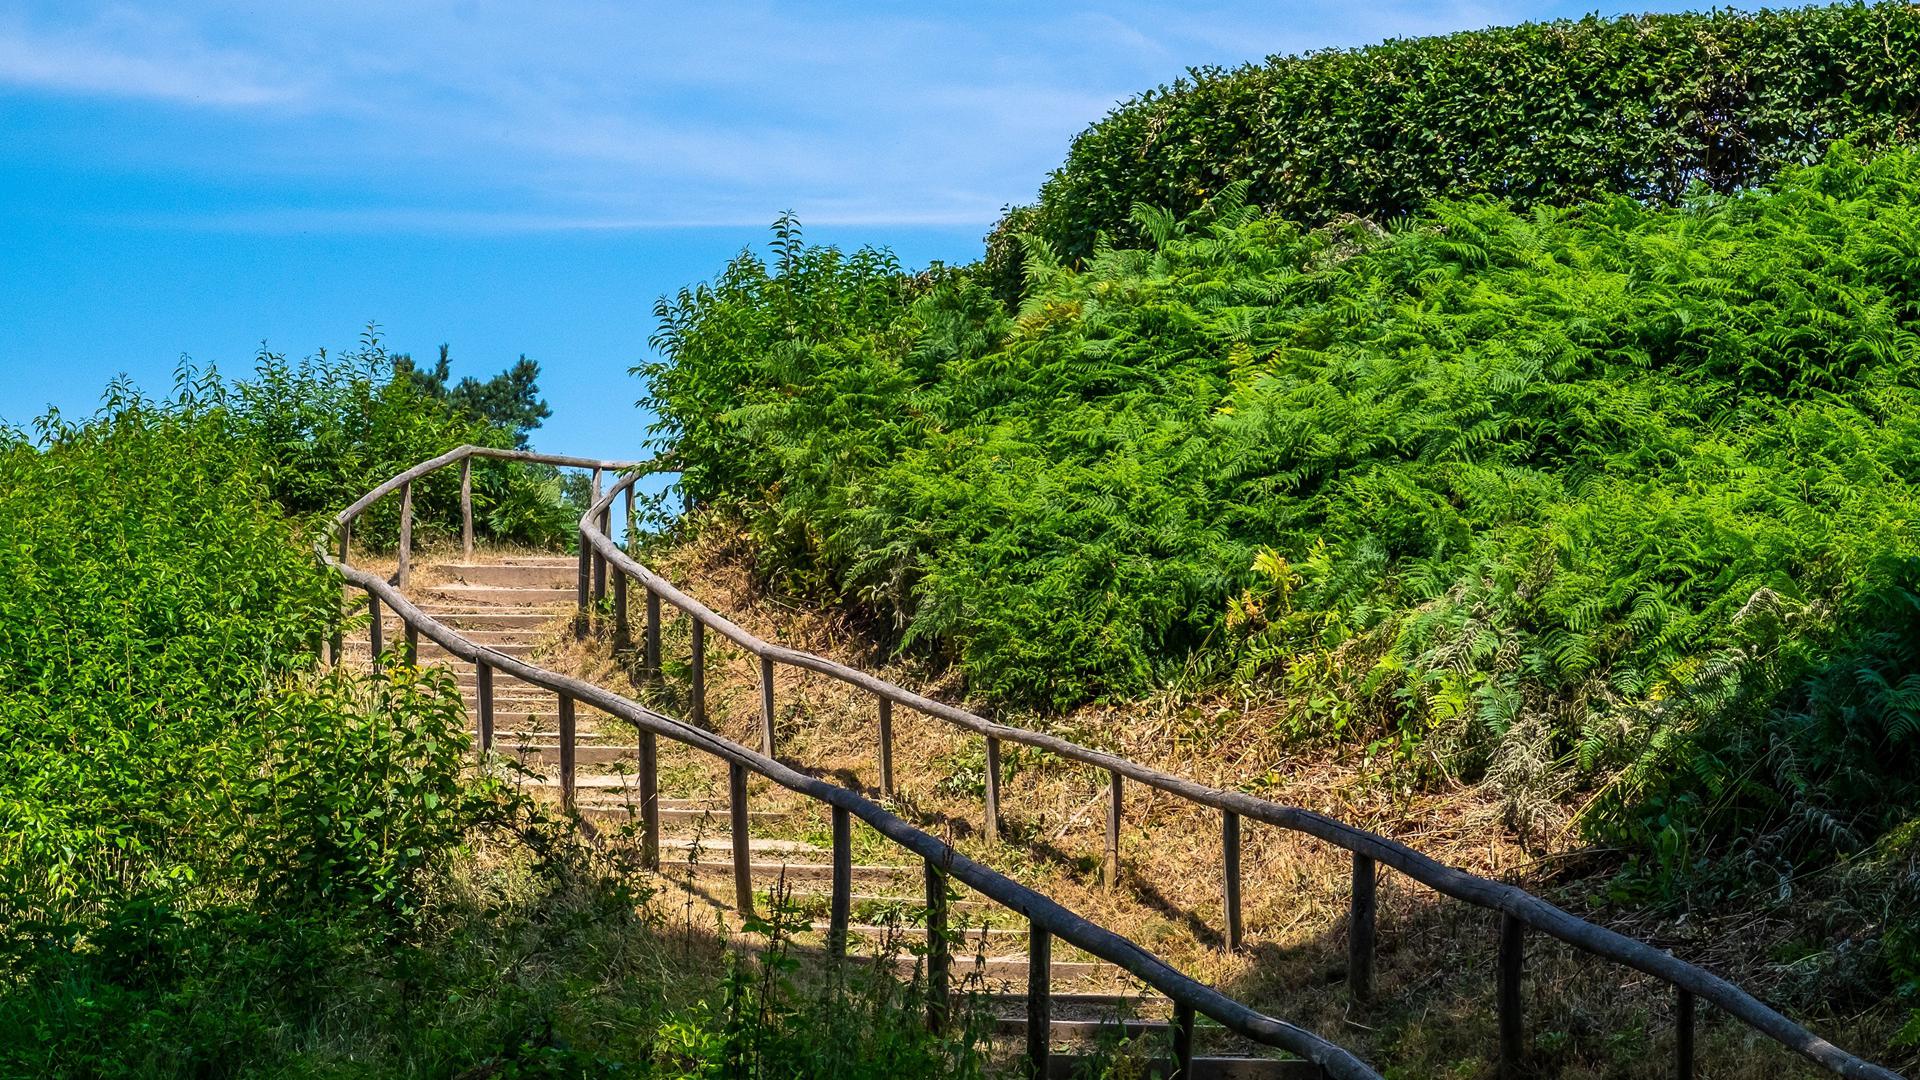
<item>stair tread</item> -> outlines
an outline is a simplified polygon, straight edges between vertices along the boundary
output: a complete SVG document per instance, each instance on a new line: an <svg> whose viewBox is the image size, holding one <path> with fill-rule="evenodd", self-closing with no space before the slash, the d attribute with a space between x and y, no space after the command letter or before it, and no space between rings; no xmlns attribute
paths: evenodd
<svg viewBox="0 0 1920 1080"><path fill-rule="evenodd" d="M1317 1080L1324 1075L1319 1066L1307 1061L1233 1056L1197 1056L1192 1059L1192 1068L1186 1075L1187 1080L1311 1080ZM1049 1056L1047 1074L1050 1080L1057 1077L1063 1080L1081 1075L1081 1065L1090 1058L1079 1055L1054 1053ZM1170 1062L1158 1062L1147 1065L1146 1077L1157 1078L1169 1077L1171 1070Z"/></svg>
<svg viewBox="0 0 1920 1080"><path fill-rule="evenodd" d="M788 854L825 854L816 846L799 841L755 838L749 837L748 842L749 852L783 853ZM703 851L732 851L732 840L726 837L693 839L668 837L660 841L662 848L685 851L697 848Z"/></svg>

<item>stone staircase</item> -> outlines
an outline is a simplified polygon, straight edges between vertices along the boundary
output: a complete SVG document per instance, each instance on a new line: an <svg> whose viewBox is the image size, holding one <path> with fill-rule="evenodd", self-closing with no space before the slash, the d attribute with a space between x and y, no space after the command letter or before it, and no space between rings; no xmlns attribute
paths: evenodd
<svg viewBox="0 0 1920 1080"><path fill-rule="evenodd" d="M573 556L504 556L417 565L407 595L428 614L474 642L508 655L542 663L544 651L571 636L577 564ZM724 764L661 739L660 906L687 912L694 923L745 935L746 929L734 905L731 825ZM830 849L807 838L826 835L826 808L755 779L749 790L748 843L757 908L765 912L777 895L797 950L825 952L832 869ZM1053 1007L1051 1074L1069 1077L1082 1058L1072 1050L1118 1036L1153 1039L1159 1047L1171 1047L1170 1005L1116 967L1055 942L1049 962ZM990 902L964 893L948 901L954 994L974 994L994 1018L994 1031L1010 1046L1025 1045L1028 930L1015 915ZM638 739L630 726L581 705L576 716L575 813L606 842L639 842ZM854 864L849 953L890 959L908 974L921 960L900 945L924 937L925 868L903 859L899 864ZM558 804L559 710L556 695L495 672L493 753L524 765L525 781L537 795ZM1268 1080L1322 1075L1315 1065L1260 1056L1265 1050L1204 1024L1197 1028L1193 1080ZM417 662L451 669L471 715L478 715L475 668L422 638ZM369 664L369 643L364 633L343 648L343 664ZM382 640L390 652L404 640L404 627L389 610L384 615Z"/></svg>

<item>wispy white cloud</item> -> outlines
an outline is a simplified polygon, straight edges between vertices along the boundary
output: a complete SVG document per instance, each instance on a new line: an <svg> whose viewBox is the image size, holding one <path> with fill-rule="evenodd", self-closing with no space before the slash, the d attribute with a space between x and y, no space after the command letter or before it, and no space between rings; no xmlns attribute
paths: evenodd
<svg viewBox="0 0 1920 1080"><path fill-rule="evenodd" d="M295 103L307 96L306 86L270 71L257 57L164 37L158 40L117 41L101 27L49 32L18 24L0 23L0 83L35 90L142 99L201 106L240 107Z"/></svg>
<svg viewBox="0 0 1920 1080"><path fill-rule="evenodd" d="M1501 7L1519 0L1394 1L1330 12L1321 4L1219 0L1174 12L1139 0L1049 6L932 0L912 8L878 2L637 6L602 0L558 0L532 7L503 0L436 0L400 5L363 0L287 0L265 13L249 0L20 0L22 14L0 17L0 91L118 98L147 103L142 110L104 110L38 136L72 164L147 170L157 184L187 191L181 207L137 217L249 229L531 230L760 223L785 206L824 223L988 224L1004 204L1029 199L1072 135L1120 100L1201 64L1232 64L1323 45L1474 26L1524 15ZM192 205L200 189L224 192L211 206Z"/></svg>
<svg viewBox="0 0 1920 1080"><path fill-rule="evenodd" d="M355 234L388 233L509 233L659 231L698 229L756 229L768 226L778 210L751 214L678 214L652 217L597 216L419 207L322 208L280 207L226 211L95 215L96 223L148 229L251 233L321 232ZM998 213L989 200L983 197L954 200L951 209L929 209L919 206L891 206L829 200L786 206L810 226L885 226L974 227Z"/></svg>

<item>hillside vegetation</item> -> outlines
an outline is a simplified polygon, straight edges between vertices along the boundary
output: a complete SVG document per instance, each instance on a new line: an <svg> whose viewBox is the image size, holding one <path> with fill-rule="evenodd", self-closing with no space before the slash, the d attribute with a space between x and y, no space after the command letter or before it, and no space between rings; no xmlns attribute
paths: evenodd
<svg viewBox="0 0 1920 1080"><path fill-rule="evenodd" d="M1494 780L1524 828L1529 802L1588 786L1587 827L1679 872L1740 845L1741 873L1789 879L1798 860L1861 848L1909 814L1920 741L1915 539L1920 154L1842 151L1763 190L1658 208L1622 198L1527 212L1488 202L1445 203L1392 232L1363 224L1311 230L1237 206L1238 189L1185 223L1149 209L1135 215L1149 247L1101 250L1081 268L1061 266L1036 246L1025 303L1010 316L967 274L903 279L885 256L807 247L783 226L771 266L743 256L714 283L664 306L653 399L673 431L691 494L742 521L769 580L867 612L884 637L952 659L982 700L1050 709L1175 683L1232 679L1289 701L1286 723L1299 738L1383 744L1411 769Z"/></svg>
<svg viewBox="0 0 1920 1080"><path fill-rule="evenodd" d="M1130 210L1139 201L1185 215L1232 182L1245 181L1251 203L1312 225L1351 214L1383 221L1441 199L1485 194L1527 204L1565 205L1607 193L1674 202L1697 183L1724 194L1767 182L1784 166L1813 163L1837 139L1878 147L1920 135L1920 9L1901 1L1741 13L1730 10L1527 24L1284 57L1232 70L1204 69L1124 103L1076 137L1062 166L1046 180L1036 205L1014 211L995 233L989 257L1003 289L1018 275L1018 233L1034 232L1069 257L1088 255L1101 231L1123 241L1138 238Z"/></svg>
<svg viewBox="0 0 1920 1080"><path fill-rule="evenodd" d="M399 468L463 442L513 438L508 430L418 386L376 349L340 361L263 359L253 378L235 384L188 371L167 401L115 385L100 413L80 423L44 416L33 433L0 429L0 942L0 1077L512 1077L776 1075L979 1076L979 1053L966 1038L928 1035L906 990L887 979L849 978L828 989L794 986L779 959L759 971L739 963L711 933L668 934L635 868L581 844L570 823L550 820L500 772L474 770L468 718L450 672L388 660L377 676L320 665L321 645L341 622L341 580L316 560L306 501L356 496ZM508 523L576 518L551 474L513 468L485 474L500 507L518 499L538 512ZM447 528L432 502L421 502L426 530Z"/></svg>

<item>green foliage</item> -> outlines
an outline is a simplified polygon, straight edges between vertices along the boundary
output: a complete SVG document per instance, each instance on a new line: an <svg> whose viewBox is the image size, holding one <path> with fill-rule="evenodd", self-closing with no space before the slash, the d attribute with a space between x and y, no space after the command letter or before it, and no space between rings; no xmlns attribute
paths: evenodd
<svg viewBox="0 0 1920 1080"><path fill-rule="evenodd" d="M281 506L288 478L274 467L297 442L261 440L257 403L271 400L331 437L355 420L320 416L291 378L272 387L224 385L210 375L184 380L173 401L158 404L116 385L102 414L79 426L45 418L37 437L0 430L0 858L0 1077L82 1077L748 1075L978 1075L972 1043L927 1034L915 1011L919 998L882 969L818 993L797 981L754 981L703 938L669 953L627 868L578 842L570 824L549 822L497 778L473 771L461 699L449 675L387 659L382 676L316 672L315 653L339 617L340 585Z"/></svg>
<svg viewBox="0 0 1920 1080"><path fill-rule="evenodd" d="M334 357L324 352L297 362L263 349L249 378L224 385L212 374L185 373L184 382L198 386L201 405L222 407L231 436L252 443L273 496L294 516L331 515L394 474L464 443L507 448L523 443L529 417L536 425L546 406L537 399L537 367L526 362L484 384L468 380L449 389L438 370L423 373L406 358L388 355L375 329L369 327L356 349ZM581 511L565 500L554 469L518 463L476 461L473 473L476 531L495 540L548 545L568 536ZM459 471L452 468L426 478L414 490L416 537L422 541L459 536ZM384 499L356 524L356 538L367 543L393 543L397 535L398 501Z"/></svg>
<svg viewBox="0 0 1920 1080"><path fill-rule="evenodd" d="M1067 159L1042 187L1038 207L1019 210L990 237L989 264L1018 249L1017 235L1035 231L1069 258L1089 255L1102 231L1118 239L1138 237L1129 215L1137 202L1189 213L1233 182L1247 182L1252 202L1295 220L1317 225L1351 214L1384 222L1435 201L1483 194L1528 204L1566 205L1605 193L1672 202L1699 182L1722 194L1768 182L1783 166L1813 162L1838 138L1874 146L1913 136L1920 105L1920 13L1907 3L1885 2L1802 9L1581 19L1392 41L1362 49L1321 51L1231 70L1205 69L1125 103L1075 138ZM1017 281L1002 273L995 278L1004 295L1017 295Z"/></svg>
<svg viewBox="0 0 1920 1080"><path fill-rule="evenodd" d="M506 807L495 792L463 779L464 714L452 682L399 666L375 682L312 673L315 648L339 617L338 581L320 566L270 496L252 442L234 436L227 410L191 400L161 407L118 390L110 410L84 426L43 423L41 448L12 433L0 445L0 583L0 895L0 1009L62 999L72 1013L34 1017L33 1037L7 1041L10 1072L86 1059L110 1009L137 1012L178 991L221 940L261 943L245 951L284 979L323 967L345 942L403 941L418 930L433 882L464 837ZM178 1044L153 1031L144 1037L177 1050L182 1072L219 1057L250 1034L187 1027L205 1045ZM91 987L85 1000L67 999L74 987Z"/></svg>
<svg viewBox="0 0 1920 1080"><path fill-rule="evenodd" d="M406 354L394 356L393 367L396 377L407 380L425 395L447 402L465 415L513 433L515 447L525 449L531 432L552 415L550 407L538 394L539 365L524 355L509 369L483 382L475 377L467 376L451 386L449 346L442 344L436 364L431 369L420 367Z"/></svg>
<svg viewBox="0 0 1920 1080"><path fill-rule="evenodd" d="M665 305L652 398L684 458L693 495L742 520L778 583L870 612L878 624L961 665L973 693L995 702L1055 707L1137 693L1194 664L1279 688L1300 737L1384 739L1409 761L1491 779L1513 795L1516 816L1559 776L1626 769L1588 825L1652 847L1671 828L1675 860L1698 859L1709 843L1690 832L1707 819L1769 834L1781 852L1870 838L1909 806L1920 752L1912 614L1920 402L1920 155L1839 151L1818 167L1787 170L1773 190L1696 197L1666 210L1626 198L1522 212L1488 202L1445 203L1390 233L1360 222L1312 231L1249 211L1241 184L1186 219L1143 207L1132 217L1148 248L1100 247L1082 269L1063 267L1043 240L1028 242L1026 302L1010 317L979 282L957 275L908 292L884 256L785 246L773 267L742 257L709 287Z"/></svg>

